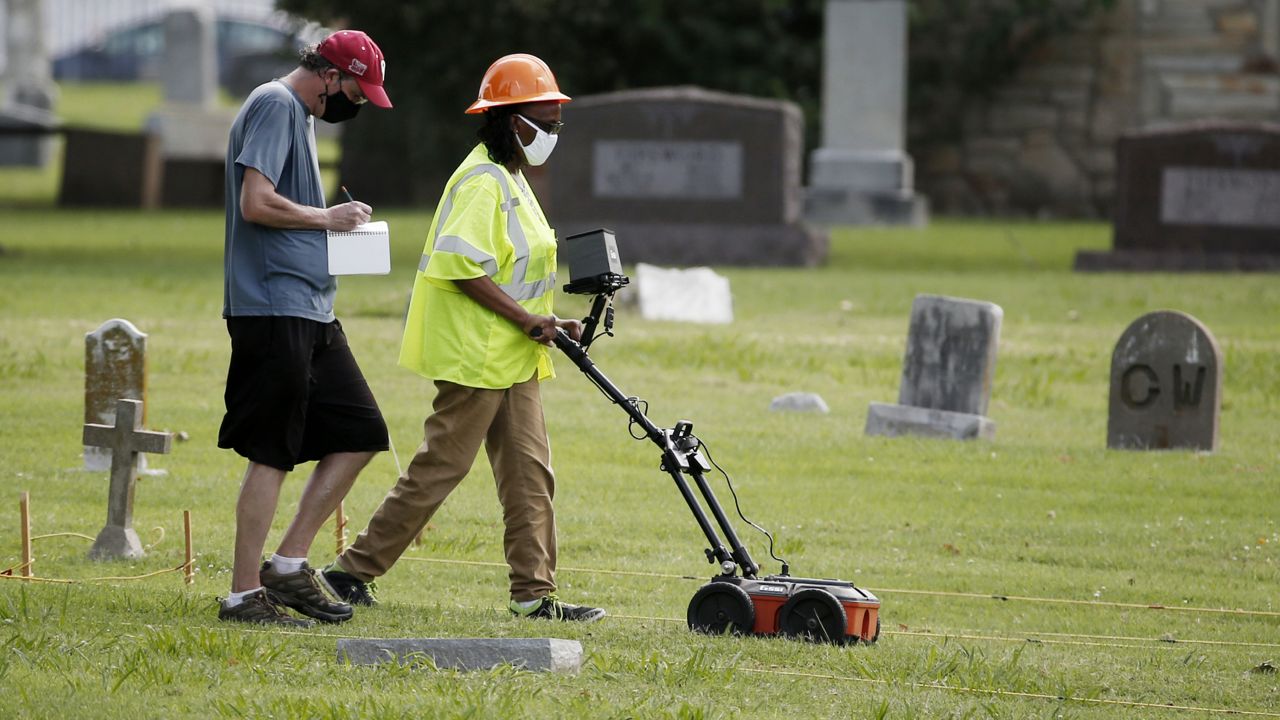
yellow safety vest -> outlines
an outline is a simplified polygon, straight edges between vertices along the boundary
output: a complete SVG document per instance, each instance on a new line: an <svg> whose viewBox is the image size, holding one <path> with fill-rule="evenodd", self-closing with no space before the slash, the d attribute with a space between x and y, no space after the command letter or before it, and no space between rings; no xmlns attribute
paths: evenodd
<svg viewBox="0 0 1280 720"><path fill-rule="evenodd" d="M552 314L556 264L556 238L531 190L499 164L492 162L483 143L470 153L449 180L436 211L415 280L398 364L423 376L471 387L502 389L531 378L536 369L539 380L554 376L548 348L524 336L520 328L463 294L453 281L488 276L510 297L533 314Z"/></svg>

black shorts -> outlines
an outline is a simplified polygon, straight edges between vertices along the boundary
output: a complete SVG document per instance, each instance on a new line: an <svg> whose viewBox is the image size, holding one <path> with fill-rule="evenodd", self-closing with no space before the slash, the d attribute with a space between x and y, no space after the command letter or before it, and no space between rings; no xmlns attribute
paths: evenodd
<svg viewBox="0 0 1280 720"><path fill-rule="evenodd" d="M266 316L226 318L232 349L225 394L226 413L219 432L218 447L231 449L253 462L290 472L296 464L319 459L334 452L368 452L388 449L388 430L375 400L349 348L347 339L338 320L327 324L296 317Z"/></svg>

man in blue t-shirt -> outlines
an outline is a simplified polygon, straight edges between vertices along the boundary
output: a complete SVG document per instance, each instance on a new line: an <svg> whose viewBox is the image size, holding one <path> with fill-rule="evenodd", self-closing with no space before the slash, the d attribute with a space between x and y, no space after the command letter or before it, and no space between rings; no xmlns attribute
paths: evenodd
<svg viewBox="0 0 1280 720"><path fill-rule="evenodd" d="M385 109L392 107L384 88L385 62L378 46L363 31L338 31L302 53L300 66L283 78L261 85L250 94L231 128L226 159L225 316L232 347L225 394L226 412L219 434L218 447L233 449L248 460L236 508L236 535L231 593L219 606L220 619L283 625L311 625L286 613L281 605L323 622L342 622L352 617L352 607L331 597L305 560L312 540L374 454L389 447L386 425L332 310L337 285L327 268L326 230L348 231L370 220L371 207L355 200L326 208L319 170L313 126L315 117L334 123L352 119L366 101ZM298 510L271 559L260 562L284 478L299 462L318 461L303 491Z"/></svg>

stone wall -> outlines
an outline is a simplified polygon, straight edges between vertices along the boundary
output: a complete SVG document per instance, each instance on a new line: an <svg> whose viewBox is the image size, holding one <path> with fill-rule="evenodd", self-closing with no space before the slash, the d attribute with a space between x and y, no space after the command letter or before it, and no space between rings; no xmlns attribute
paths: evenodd
<svg viewBox="0 0 1280 720"><path fill-rule="evenodd" d="M1115 142L1122 132L1199 119L1280 120L1280 0L1120 0L1115 7L1072 34L1051 40L1033 54L1011 81L999 88L989 99L973 101L962 119L959 140L940 143L914 137L912 151L917 163L917 184L938 212L957 214L1001 214L1067 217L1104 217L1110 214L1115 181Z"/></svg>

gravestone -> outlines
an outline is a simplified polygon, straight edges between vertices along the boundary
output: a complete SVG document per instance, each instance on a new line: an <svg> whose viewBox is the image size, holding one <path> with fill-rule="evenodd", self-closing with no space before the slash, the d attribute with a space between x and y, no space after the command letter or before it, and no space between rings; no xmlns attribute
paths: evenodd
<svg viewBox="0 0 1280 720"><path fill-rule="evenodd" d="M826 0L824 19L822 113L822 144L811 156L809 186L806 190L806 217L815 223L915 225L927 224L927 201L914 192L913 161L905 151L907 0Z"/></svg>
<svg viewBox="0 0 1280 720"><path fill-rule="evenodd" d="M829 413L829 407L820 395L814 393L800 392L792 392L773 398L769 407L769 411L800 412L814 412L822 414Z"/></svg>
<svg viewBox="0 0 1280 720"><path fill-rule="evenodd" d="M83 441L86 446L110 448L112 454L107 523L98 535L88 557L95 560L142 558L144 552L132 522L133 501L139 464L140 452L168 454L171 448L172 434L142 430L142 404L139 400L121 399L117 402L114 425L89 423L84 426Z"/></svg>
<svg viewBox="0 0 1280 720"><path fill-rule="evenodd" d="M1003 310L993 303L931 295L918 295L913 303L899 395L898 404L871 403L865 429L867 435L897 436L906 434L957 439L994 438L995 423L986 416L991 391Z"/></svg>
<svg viewBox="0 0 1280 720"><path fill-rule="evenodd" d="M119 318L110 320L85 336L85 400L84 423L108 426L115 424L117 404L120 399L133 399L144 403L140 422L145 423L145 401L147 377L146 362L146 334L141 332L129 321ZM84 451L84 469L90 471L106 471L112 467L112 456L110 448L89 446L87 442ZM142 467L146 464L143 458Z"/></svg>
<svg viewBox="0 0 1280 720"><path fill-rule="evenodd" d="M160 152L160 141L157 135L146 133L129 133L82 129L67 129L64 134L63 169L58 204L68 207L116 207L150 209L159 207L163 167Z"/></svg>
<svg viewBox="0 0 1280 720"><path fill-rule="evenodd" d="M645 319L716 324L727 324L733 321L732 298L728 279L706 267L681 269L664 268L639 262L635 271L635 282L640 312Z"/></svg>
<svg viewBox="0 0 1280 720"><path fill-rule="evenodd" d="M53 139L50 132L57 124L53 111L58 91L52 80L51 62L46 50L43 16L43 0L8 0L0 5L0 10L7 8L4 26L5 66L0 82L0 165L46 166L52 157Z"/></svg>
<svg viewBox="0 0 1280 720"><path fill-rule="evenodd" d="M1140 131L1124 135L1117 143L1116 203L1113 224L1113 251L1081 251L1076 255L1075 268L1081 271L1182 271L1209 270L1280 271L1280 141L1280 124L1215 121Z"/></svg>
<svg viewBox="0 0 1280 720"><path fill-rule="evenodd" d="M354 665L366 665L393 662L403 665L411 664L418 660L429 660L438 668L449 668L463 670L485 670L502 665L511 665L527 670L577 674L580 670L583 652L579 641L559 639L443 639L436 638L404 639L344 638L337 641L337 655L339 662L348 662Z"/></svg>
<svg viewBox="0 0 1280 720"><path fill-rule="evenodd" d="M1206 327L1190 315L1174 311L1159 311L1139 317L1122 334L1112 354L1107 445L1113 449L1155 449L1186 448L1208 451L1217 449L1222 383L1222 355L1217 343Z"/></svg>
<svg viewBox="0 0 1280 720"><path fill-rule="evenodd" d="M546 171L547 188L538 194L561 237L601 227L614 229L620 254L628 261L675 266L708 265L817 265L826 258L828 238L803 224L800 186L803 139L802 114L794 103L708 91L693 87L630 90L578 98L564 106L563 119L570 130L561 136L554 161Z"/></svg>
<svg viewBox="0 0 1280 720"><path fill-rule="evenodd" d="M218 107L215 19L212 8L206 3L172 8L164 17L165 52L161 75L164 92L164 104L148 118L147 128L160 136L163 165L162 204L167 207L223 207L225 194L224 177L227 140L236 111Z"/></svg>

